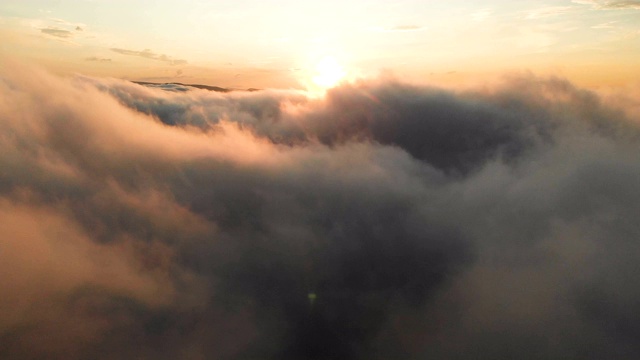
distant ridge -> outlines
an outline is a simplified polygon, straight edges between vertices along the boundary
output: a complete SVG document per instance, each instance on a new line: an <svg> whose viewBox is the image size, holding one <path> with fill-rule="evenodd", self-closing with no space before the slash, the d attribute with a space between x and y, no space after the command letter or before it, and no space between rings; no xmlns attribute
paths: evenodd
<svg viewBox="0 0 640 360"><path fill-rule="evenodd" d="M163 83L159 83L139 81L131 81L134 83L145 86L150 86L157 87L177 85L177 86L190 87L212 91L225 93L233 91L247 91L251 92L260 90L261 89L251 88L244 90L238 90L230 89L214 86L205 85L197 84L187 84L176 82Z"/></svg>

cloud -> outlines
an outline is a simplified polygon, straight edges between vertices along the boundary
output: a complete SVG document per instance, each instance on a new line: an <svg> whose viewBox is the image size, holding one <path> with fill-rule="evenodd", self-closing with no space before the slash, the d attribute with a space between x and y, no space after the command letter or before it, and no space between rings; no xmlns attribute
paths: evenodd
<svg viewBox="0 0 640 360"><path fill-rule="evenodd" d="M600 9L640 9L640 1L636 0L573 0L574 3L591 5L595 8Z"/></svg>
<svg viewBox="0 0 640 360"><path fill-rule="evenodd" d="M152 52L151 50L147 49L141 51L137 51L117 48L111 48L110 50L123 55L135 56L166 62L172 65L182 65L187 64L187 60L178 59L174 59L164 54L157 54Z"/></svg>
<svg viewBox="0 0 640 360"><path fill-rule="evenodd" d="M72 32L67 30L56 28L44 28L39 30L45 34L61 38L69 38L73 36Z"/></svg>
<svg viewBox="0 0 640 360"><path fill-rule="evenodd" d="M535 19L548 17L561 15L572 12L576 8L569 6L548 6L550 7L545 7L537 9L532 10L528 12L525 18L528 19Z"/></svg>
<svg viewBox="0 0 640 360"><path fill-rule="evenodd" d="M94 56L89 57L85 58L86 61L99 62L110 62L113 60L110 58L102 58Z"/></svg>
<svg viewBox="0 0 640 360"><path fill-rule="evenodd" d="M43 21L52 25L38 29L43 33L52 36L64 39L71 38L78 34L74 33L82 32L86 28L85 24L78 23L74 23L67 21L63 19L55 18L48 18Z"/></svg>
<svg viewBox="0 0 640 360"><path fill-rule="evenodd" d="M527 76L508 79L494 88L458 92L379 79L339 86L322 98L309 98L302 92L272 91L218 93L199 90L172 92L114 79L60 78L35 69L6 65L0 74L0 188L0 272L13 275L0 280L0 337L2 358L130 359L256 358L267 359L414 359L604 358L635 359L640 353L636 340L640 289L635 263L640 253L636 215L640 210L640 127L620 110L606 106L600 98L565 81Z"/></svg>
<svg viewBox="0 0 640 360"><path fill-rule="evenodd" d="M611 21L609 22L601 23L590 27L593 29L612 29L616 27L616 25L617 21Z"/></svg>

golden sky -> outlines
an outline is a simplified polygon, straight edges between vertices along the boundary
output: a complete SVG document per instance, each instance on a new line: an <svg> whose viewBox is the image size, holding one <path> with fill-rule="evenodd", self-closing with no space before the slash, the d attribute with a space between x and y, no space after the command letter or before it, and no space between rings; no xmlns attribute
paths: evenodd
<svg viewBox="0 0 640 360"><path fill-rule="evenodd" d="M512 72L528 72L565 77L581 85L590 87L626 85L640 80L640 0L467 1L333 1L260 1L256 0L226 1L169 0L165 1L79 0L75 1L31 0L9 0L0 3L0 53L11 58L26 59L60 73L80 73L145 81L199 83L236 88L262 87L305 88L316 85L327 86L339 80L390 74L407 81L452 83Z"/></svg>

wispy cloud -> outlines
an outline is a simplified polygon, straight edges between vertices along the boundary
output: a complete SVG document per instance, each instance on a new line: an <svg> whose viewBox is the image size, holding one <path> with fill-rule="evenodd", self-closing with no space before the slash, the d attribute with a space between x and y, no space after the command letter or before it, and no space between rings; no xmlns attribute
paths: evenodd
<svg viewBox="0 0 640 360"><path fill-rule="evenodd" d="M590 28L595 29L612 29L616 27L617 26L613 25L617 23L617 21L609 21L611 22L607 22L595 25Z"/></svg>
<svg viewBox="0 0 640 360"><path fill-rule="evenodd" d="M53 22L67 26L72 26L70 27L79 26L84 26L84 24L80 23L71 22L64 19L51 17L47 19Z"/></svg>
<svg viewBox="0 0 640 360"><path fill-rule="evenodd" d="M56 28L43 28L39 30L45 34L61 38L69 38L73 37L73 33L70 31L62 29Z"/></svg>
<svg viewBox="0 0 640 360"><path fill-rule="evenodd" d="M187 64L187 61L182 59L175 59L165 54L157 54L153 52L149 49L145 49L141 51L137 51L133 50L118 48L111 48L110 50L123 55L135 56L169 63L171 65L182 65Z"/></svg>
<svg viewBox="0 0 640 360"><path fill-rule="evenodd" d="M31 19L32 27L38 30L43 34L60 39L62 41L72 43L70 39L75 38L83 32L87 26L81 23L74 23L58 18L47 18L45 19Z"/></svg>
<svg viewBox="0 0 640 360"><path fill-rule="evenodd" d="M100 62L112 62L112 59L110 58L101 58L94 56L90 57L85 58L85 61Z"/></svg>
<svg viewBox="0 0 640 360"><path fill-rule="evenodd" d="M640 10L640 0L573 0L573 3L582 4L592 5L595 9L635 9Z"/></svg>
<svg viewBox="0 0 640 360"><path fill-rule="evenodd" d="M526 13L525 18L528 19L535 19L554 16L563 15L576 9L571 6L552 6L550 7L545 7L532 10Z"/></svg>

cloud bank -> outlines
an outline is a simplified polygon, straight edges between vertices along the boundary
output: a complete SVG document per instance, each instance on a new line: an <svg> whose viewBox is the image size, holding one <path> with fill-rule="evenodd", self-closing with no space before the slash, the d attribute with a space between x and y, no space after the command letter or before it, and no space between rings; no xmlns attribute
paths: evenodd
<svg viewBox="0 0 640 360"><path fill-rule="evenodd" d="M0 78L0 258L2 302L0 308L0 357L7 359L42 358L57 359L485 359L601 358L634 359L638 357L640 274L637 270L640 200L640 126L620 109L606 107L594 94L557 79L513 78L494 88L462 92L409 85L385 79L342 85L318 100L297 92L273 91L219 93L196 90L170 92L118 80L81 77L63 79L32 69L5 65Z"/></svg>

